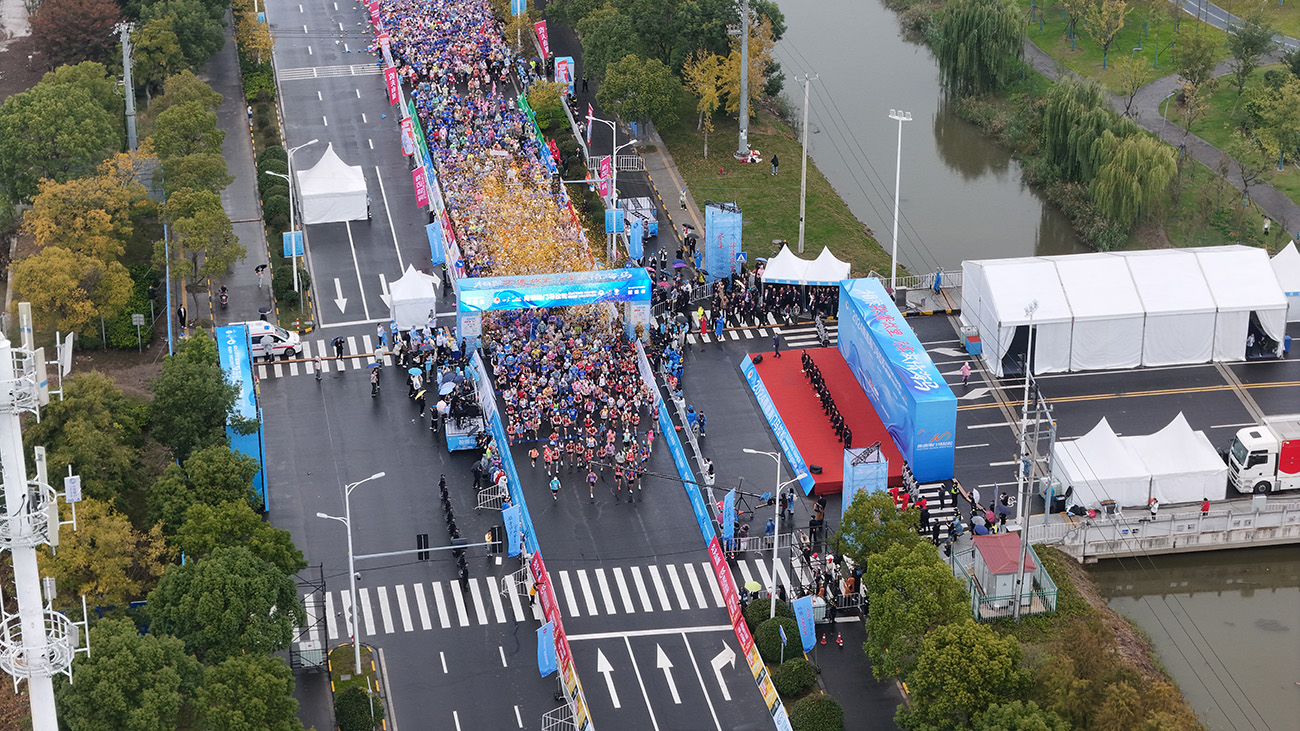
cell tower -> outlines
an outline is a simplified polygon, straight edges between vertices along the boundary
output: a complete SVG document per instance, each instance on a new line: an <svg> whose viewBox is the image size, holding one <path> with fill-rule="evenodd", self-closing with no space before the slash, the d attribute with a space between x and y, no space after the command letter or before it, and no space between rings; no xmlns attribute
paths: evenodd
<svg viewBox="0 0 1300 731"><path fill-rule="evenodd" d="M44 581L44 598L37 562L37 549L42 543L57 547L59 524L56 494L47 482L44 448L35 447L36 479L29 479L23 451L20 416L24 411L39 415L39 407L49 401L43 348L33 349L30 306L20 303L21 347L15 347L4 334L0 334L0 469L3 473L4 510L0 515L0 549L11 552L18 613L5 612L0 596L0 668L12 676L16 690L20 680L28 680L33 731L58 731L52 676L61 672L71 678L71 665L78 646L78 627L85 627L85 620L77 624L53 609L54 580ZM79 499L79 480L75 477L65 483L69 500Z"/></svg>

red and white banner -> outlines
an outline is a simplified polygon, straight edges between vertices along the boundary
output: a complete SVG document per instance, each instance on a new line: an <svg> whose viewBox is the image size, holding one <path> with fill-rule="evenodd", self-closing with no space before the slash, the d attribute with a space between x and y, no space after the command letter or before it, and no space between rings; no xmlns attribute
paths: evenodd
<svg viewBox="0 0 1300 731"><path fill-rule="evenodd" d="M542 608L544 619L554 624L554 637L559 671L566 690L573 703L573 711L577 729L591 729L591 722L584 694L576 672L567 636L564 631L558 601L539 551L530 557L529 566L539 602Z"/></svg>
<svg viewBox="0 0 1300 731"><path fill-rule="evenodd" d="M546 21L539 21L534 24L535 30L543 58L548 57L550 54L547 30Z"/></svg>
<svg viewBox="0 0 1300 731"><path fill-rule="evenodd" d="M388 33L382 33L378 35L378 40L386 66L390 67L395 66L392 58L390 40Z"/></svg>
<svg viewBox="0 0 1300 731"><path fill-rule="evenodd" d="M400 137L403 154L408 157L414 154L416 142L414 132L413 119L408 116L400 120Z"/></svg>
<svg viewBox="0 0 1300 731"><path fill-rule="evenodd" d="M428 191L429 193L425 169L421 166L412 171L413 182L418 206L426 209L429 203Z"/></svg>
<svg viewBox="0 0 1300 731"><path fill-rule="evenodd" d="M376 1L368 4L368 9L370 14L371 22L376 32L378 33L380 28L380 24L379 3Z"/></svg>
<svg viewBox="0 0 1300 731"><path fill-rule="evenodd" d="M399 90L398 73L396 68L391 66L384 69L384 74L388 95L390 100L390 104L395 105L399 104Z"/></svg>
<svg viewBox="0 0 1300 731"><path fill-rule="evenodd" d="M602 198L609 196L612 173L612 156L606 156L601 159L599 166L599 174L601 179L599 183L599 192Z"/></svg>
<svg viewBox="0 0 1300 731"><path fill-rule="evenodd" d="M593 124L592 120L594 116L594 107L589 103L588 108L587 122L586 139L586 143L589 147L591 144L592 129Z"/></svg>

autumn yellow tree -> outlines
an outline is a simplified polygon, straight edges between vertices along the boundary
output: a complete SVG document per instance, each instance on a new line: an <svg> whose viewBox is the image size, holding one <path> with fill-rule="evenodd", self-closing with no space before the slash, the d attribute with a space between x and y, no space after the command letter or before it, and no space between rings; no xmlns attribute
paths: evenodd
<svg viewBox="0 0 1300 731"><path fill-rule="evenodd" d="M132 291L132 281L125 267L117 261L107 261L57 246L50 246L36 254L19 260L13 265L12 282L15 300L31 302L37 326L43 330L82 331L100 317L108 319L116 316L126 304Z"/></svg>
<svg viewBox="0 0 1300 731"><path fill-rule="evenodd" d="M709 134L713 131L713 115L721 104L723 66L725 61L721 56L700 50L688 57L682 72L687 88L700 99L697 104L698 119L696 128L704 130L704 157L707 158Z"/></svg>
<svg viewBox="0 0 1300 731"><path fill-rule="evenodd" d="M147 151L143 153L120 153L101 165L99 174L70 180L62 183L47 179L41 181L38 194L33 198L32 207L24 214L24 226L39 247L57 246L94 257L106 262L115 261L124 253L126 243L134 233L135 221L154 208L141 181L141 168L152 157Z"/></svg>
<svg viewBox="0 0 1300 731"><path fill-rule="evenodd" d="M246 7L236 12L236 34L242 51L253 54L257 64L262 64L264 56L269 58L274 41L267 24L258 22L256 13L252 7Z"/></svg>
<svg viewBox="0 0 1300 731"><path fill-rule="evenodd" d="M1086 30L1103 52L1103 70L1107 65L1108 51L1118 33L1123 27L1131 9L1127 0L1089 0L1083 12Z"/></svg>
<svg viewBox="0 0 1300 731"><path fill-rule="evenodd" d="M750 34L748 50L748 94L752 103L763 97L765 71L770 66L773 48L775 43L771 23L766 17L760 17L759 23L750 23ZM726 110L729 115L738 112L740 101L740 40L733 40L732 49L722 68L722 92L726 99ZM749 108L751 117L756 113L756 104L750 103Z"/></svg>
<svg viewBox="0 0 1300 731"><path fill-rule="evenodd" d="M78 530L62 532L57 555L46 549L40 558L42 572L55 578L60 594L66 596L86 595L88 602L95 605L122 606L131 601L143 599L162 576L167 563L168 549L159 529L155 527L147 533L136 531L126 516L116 511L106 502L89 498L81 501L77 508ZM70 507L63 505L64 519L71 519Z"/></svg>

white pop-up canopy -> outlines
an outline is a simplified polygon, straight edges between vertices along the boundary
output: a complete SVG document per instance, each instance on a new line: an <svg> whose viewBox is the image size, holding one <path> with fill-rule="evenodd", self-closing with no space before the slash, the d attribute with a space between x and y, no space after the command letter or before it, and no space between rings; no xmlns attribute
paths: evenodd
<svg viewBox="0 0 1300 731"><path fill-rule="evenodd" d="M1237 245L1193 249L1215 301L1218 312L1215 329L1215 360L1244 360L1248 332L1252 314L1254 314L1262 331L1281 346L1285 331L1287 303L1269 261L1267 253L1262 249Z"/></svg>
<svg viewBox="0 0 1300 731"><path fill-rule="evenodd" d="M1074 488L1070 502L1089 507L1098 507L1103 501L1112 500L1117 506L1141 506L1147 504L1151 479L1149 470L1118 437L1104 418L1086 435L1073 440L1058 442L1053 445L1053 475L1062 480L1064 487Z"/></svg>
<svg viewBox="0 0 1300 731"><path fill-rule="evenodd" d="M1297 248L1295 242L1291 241L1270 261L1279 284L1288 302L1287 321L1291 322L1300 321L1300 252Z"/></svg>
<svg viewBox="0 0 1300 731"><path fill-rule="evenodd" d="M764 283L815 285L822 286L838 285L840 281L850 278L850 263L837 259L826 246L817 258L811 261L800 258L787 246L783 246L780 252L767 263L762 276Z"/></svg>
<svg viewBox="0 0 1300 731"><path fill-rule="evenodd" d="M321 158L312 168L297 171L296 177L303 225L363 220L368 217L368 194L364 174L360 166L349 166L334 152L330 143Z"/></svg>
<svg viewBox="0 0 1300 731"><path fill-rule="evenodd" d="M1182 503L1197 502L1207 497L1217 498L1223 491L1227 483L1227 466L1203 431L1193 431L1181 411L1166 427L1151 435L1124 437L1120 439L1146 467L1151 476L1150 494L1162 503Z"/></svg>
<svg viewBox="0 0 1300 731"><path fill-rule="evenodd" d="M389 299L390 315L400 329L405 330L426 325L430 314L436 312L439 280L434 276L421 273L409 264L401 278L389 284Z"/></svg>

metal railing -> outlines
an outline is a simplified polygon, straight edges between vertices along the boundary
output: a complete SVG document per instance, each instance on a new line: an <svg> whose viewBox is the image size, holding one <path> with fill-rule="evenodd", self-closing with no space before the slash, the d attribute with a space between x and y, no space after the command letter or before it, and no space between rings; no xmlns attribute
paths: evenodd
<svg viewBox="0 0 1300 731"><path fill-rule="evenodd" d="M901 276L896 279L897 287L905 289L933 289L935 272L925 274ZM950 271L946 270L940 270L940 289L946 289L961 288L963 279L963 274L961 270ZM871 269L867 274L867 278L874 278L886 281L890 278Z"/></svg>
<svg viewBox="0 0 1300 731"><path fill-rule="evenodd" d="M954 552L949 561L955 576L965 583L970 597L972 614L977 622L1013 616L1015 595L987 595L973 573L976 560L975 548ZM1028 547L1026 555L1034 567L1032 571L1027 571L1027 584L1032 590L1021 592L1022 614L1054 612L1056 608L1058 588L1042 564L1032 547Z"/></svg>
<svg viewBox="0 0 1300 731"><path fill-rule="evenodd" d="M645 163L643 158L639 155L617 155L615 161L615 167L620 172L641 172L645 170ZM589 155L586 159L587 170L598 171L600 160L602 156L597 156Z"/></svg>
<svg viewBox="0 0 1300 731"><path fill-rule="evenodd" d="M483 509L498 510L502 510L504 502L508 497L508 490L493 484L479 491L477 495L475 512L478 513Z"/></svg>
<svg viewBox="0 0 1300 731"><path fill-rule="evenodd" d="M1130 519L1122 513L1081 520L1064 532L1056 542L1068 554L1080 561L1089 561L1108 557L1192 551L1255 545L1276 545L1300 542L1300 506L1293 500L1275 502L1251 503L1249 508L1241 510L1225 508L1203 514L1198 511L1171 512L1154 519L1146 518ZM1053 528L1048 535L1060 532L1061 528Z"/></svg>

